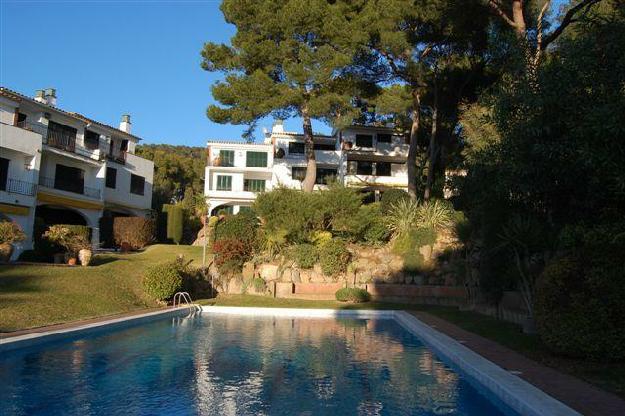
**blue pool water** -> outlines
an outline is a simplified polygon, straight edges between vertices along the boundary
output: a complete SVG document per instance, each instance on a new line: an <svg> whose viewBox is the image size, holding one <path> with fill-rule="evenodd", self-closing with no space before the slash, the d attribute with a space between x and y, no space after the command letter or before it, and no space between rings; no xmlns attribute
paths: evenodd
<svg viewBox="0 0 625 416"><path fill-rule="evenodd" d="M436 357L420 340L391 320L278 318L204 314L190 319L166 318L135 326L4 353L0 357L0 415L262 415L510 415L473 386L462 376Z"/></svg>

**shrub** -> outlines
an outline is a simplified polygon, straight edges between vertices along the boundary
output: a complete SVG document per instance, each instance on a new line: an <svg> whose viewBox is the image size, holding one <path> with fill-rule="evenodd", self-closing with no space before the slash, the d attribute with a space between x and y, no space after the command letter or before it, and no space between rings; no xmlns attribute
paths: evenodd
<svg viewBox="0 0 625 416"><path fill-rule="evenodd" d="M26 236L19 225L11 221L0 221L0 243L11 243L22 241L26 239Z"/></svg>
<svg viewBox="0 0 625 416"><path fill-rule="evenodd" d="M258 195L253 206L254 210L263 221L264 227L267 231L272 231L281 229L285 230L287 241L296 243L305 241L309 233L314 229L313 224L318 223L320 218L315 218L316 194L310 193L305 193L298 190L286 188L278 188L268 192L262 193Z"/></svg>
<svg viewBox="0 0 625 416"><path fill-rule="evenodd" d="M403 234L401 234L394 240L392 249L394 253L401 255L404 261L404 271L409 272L422 272L425 267L426 260L418 249L421 247L431 245L436 241L437 235L435 231L427 228L417 228Z"/></svg>
<svg viewBox="0 0 625 416"><path fill-rule="evenodd" d="M254 245L256 238L256 230L258 226L258 221L253 211L244 211L234 215L229 215L215 224L215 240L230 239L238 239Z"/></svg>
<svg viewBox="0 0 625 416"><path fill-rule="evenodd" d="M335 275L345 271L350 256L344 241L339 239L334 239L319 247L319 258L321 267L324 274L329 275Z"/></svg>
<svg viewBox="0 0 625 416"><path fill-rule="evenodd" d="M142 217L116 217L113 221L113 229L115 244L120 245L125 242L134 250L140 249L154 241L156 225L154 220Z"/></svg>
<svg viewBox="0 0 625 416"><path fill-rule="evenodd" d="M164 204L162 208L163 212L167 214L167 238L173 240L177 245L182 241L184 224L184 207L180 204L176 205Z"/></svg>
<svg viewBox="0 0 625 416"><path fill-rule="evenodd" d="M266 284L265 280L259 277L256 277L252 279L251 283L256 292L263 292L266 288Z"/></svg>
<svg viewBox="0 0 625 416"><path fill-rule="evenodd" d="M293 256L296 263L300 268L304 269L308 269L312 268L317 261L318 257L317 250L315 246L311 244L301 244L293 247Z"/></svg>
<svg viewBox="0 0 625 416"><path fill-rule="evenodd" d="M615 238L613 229L603 231L586 233L582 247L572 250L571 254L549 263L538 280L536 289L534 311L538 330L542 340L552 351L568 356L618 361L625 359L625 328L622 320L625 314L625 261L622 255L625 251L625 243Z"/></svg>
<svg viewBox="0 0 625 416"><path fill-rule="evenodd" d="M272 258L277 255L282 251L285 246L287 242L287 230L283 229L277 229L273 230L262 230L259 234L259 238L263 240L257 245L263 250Z"/></svg>
<svg viewBox="0 0 625 416"><path fill-rule="evenodd" d="M392 205L385 219L388 229L395 236L408 233L408 232L417 227L419 218L418 211L419 207L418 202L407 199L401 199Z"/></svg>
<svg viewBox="0 0 625 416"><path fill-rule="evenodd" d="M391 211L392 206L401 200L409 200L410 198L409 194L405 191L400 189L391 189L384 192L381 197L380 202L380 207L381 211L385 214Z"/></svg>
<svg viewBox="0 0 625 416"><path fill-rule="evenodd" d="M215 263L221 273L228 275L230 275L241 272L244 263L251 258L251 247L244 241L233 238L217 240L213 245L213 250L215 257Z"/></svg>
<svg viewBox="0 0 625 416"><path fill-rule="evenodd" d="M146 271L143 281L143 287L146 293L153 299L160 301L164 301L172 298L175 293L180 290L183 284L183 278L184 268L180 260L174 260L150 266Z"/></svg>
<svg viewBox="0 0 625 416"><path fill-rule="evenodd" d="M357 288L340 288L335 294L336 300L342 302L362 303L370 301L370 295L365 289Z"/></svg>
<svg viewBox="0 0 625 416"><path fill-rule="evenodd" d="M451 206L446 201L436 200L429 200L431 201L426 201L419 206L417 212L417 226L429 228L438 231L448 229L454 225L454 212Z"/></svg>
<svg viewBox="0 0 625 416"><path fill-rule="evenodd" d="M313 231L310 235L310 241L316 246L320 246L332 240L332 233L328 231Z"/></svg>
<svg viewBox="0 0 625 416"><path fill-rule="evenodd" d="M72 256L76 256L78 252L82 249L91 247L90 242L90 230L87 226L77 225L59 224L50 226L43 236L47 240L62 247Z"/></svg>

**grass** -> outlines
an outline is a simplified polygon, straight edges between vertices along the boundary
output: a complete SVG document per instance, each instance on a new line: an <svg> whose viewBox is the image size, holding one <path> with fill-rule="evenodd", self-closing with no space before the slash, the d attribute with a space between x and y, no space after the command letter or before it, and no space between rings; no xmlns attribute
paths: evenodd
<svg viewBox="0 0 625 416"><path fill-rule="evenodd" d="M201 262L202 247L163 245L153 245L142 252L123 254L103 254L95 256L94 265L86 268L80 267L57 267L46 265L10 265L0 266L0 332L6 332L121 313L158 306L155 302L146 298L141 288L142 275L147 266L164 260L173 259L177 254L181 254L197 263Z"/></svg>
<svg viewBox="0 0 625 416"><path fill-rule="evenodd" d="M373 302L355 304L327 301L288 299L276 299L267 297L247 295L230 295L199 301L203 305L231 306L302 308L363 309L386 309L423 311L452 323L466 330L503 345L544 365L572 375L613 393L625 399L625 363L599 362L567 358L552 354L540 340L538 336L524 334L518 325L473 312L463 311L453 307L426 305L400 304Z"/></svg>

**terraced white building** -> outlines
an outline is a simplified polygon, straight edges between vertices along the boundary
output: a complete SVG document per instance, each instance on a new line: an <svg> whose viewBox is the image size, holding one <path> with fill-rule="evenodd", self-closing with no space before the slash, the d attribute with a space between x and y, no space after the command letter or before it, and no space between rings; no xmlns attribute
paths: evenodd
<svg viewBox="0 0 625 416"><path fill-rule="evenodd" d="M27 235L27 240L16 247L14 256L33 246L33 234L37 224L48 225L62 223L86 225L91 229L92 244L95 248L100 245L100 219L104 217L125 216L147 216L151 209L153 176L154 166L152 162L135 155L135 146L141 139L131 133L130 116L124 115L118 128L94 120L77 113L65 111L58 107L55 89L38 90L33 98L0 86L0 216L7 217L20 225Z"/></svg>
<svg viewBox="0 0 625 416"><path fill-rule="evenodd" d="M267 191L279 185L299 189L306 172L303 134L284 131L282 122L278 121L274 125L271 132L267 132L263 144L213 140L208 141L208 162L206 168L205 193L212 214L222 210L235 213L252 205L258 192ZM407 189L408 178L405 164L408 150L404 136L388 127L352 126L347 128L334 131L332 135L314 135L314 145L317 169L316 189L324 189L329 181L336 180L350 187L356 187L370 193L377 200L382 192L391 188Z"/></svg>

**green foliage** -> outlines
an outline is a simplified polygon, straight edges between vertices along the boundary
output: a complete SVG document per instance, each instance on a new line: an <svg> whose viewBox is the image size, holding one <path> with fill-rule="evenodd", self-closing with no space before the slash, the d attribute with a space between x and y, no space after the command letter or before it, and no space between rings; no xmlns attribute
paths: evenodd
<svg viewBox="0 0 625 416"><path fill-rule="evenodd" d="M390 189L382 193L380 201L380 209L383 214L386 214L390 212L393 205L395 205L398 201L402 200L406 200L411 199L409 195L406 191L399 189Z"/></svg>
<svg viewBox="0 0 625 416"><path fill-rule="evenodd" d="M402 256L404 263L404 271L412 273L421 272L425 270L426 260L418 249L424 246L429 246L435 243L437 236L436 232L429 228L416 228L397 236L393 243L392 249L395 254Z"/></svg>
<svg viewBox="0 0 625 416"><path fill-rule="evenodd" d="M260 233L260 237L262 241L261 247L265 250L270 257L274 257L280 253L287 244L287 230L283 229L277 229L275 230L264 230Z"/></svg>
<svg viewBox="0 0 625 416"><path fill-rule="evenodd" d="M332 240L332 233L327 231L314 231L310 233L310 242L314 244L316 246L320 246Z"/></svg>
<svg viewBox="0 0 625 416"><path fill-rule="evenodd" d="M115 242L119 247L124 243L128 244L132 250L142 249L153 241L155 236L155 221L149 218L139 217L116 217L113 221L113 231Z"/></svg>
<svg viewBox="0 0 625 416"><path fill-rule="evenodd" d="M220 272L225 275L232 275L241 272L244 263L251 259L252 252L252 248L248 242L239 239L231 238L217 240L213 245L213 252L215 256L215 263Z"/></svg>
<svg viewBox="0 0 625 416"><path fill-rule="evenodd" d="M315 214L312 203L313 194L307 194L297 190L285 188L277 188L270 192L261 193L256 199L254 205L254 210L263 221L264 227L267 231L285 230L287 240L291 242L302 242L306 241L308 234L313 228L314 218Z"/></svg>
<svg viewBox="0 0 625 416"><path fill-rule="evenodd" d="M184 268L181 261L175 260L161 263L151 266L146 270L143 281L143 289L150 298L160 301L164 301L172 298L176 292L182 289Z"/></svg>
<svg viewBox="0 0 625 416"><path fill-rule="evenodd" d="M453 209L447 202L437 199L433 200L429 200L422 203L417 210L417 227L427 228L438 231L441 231L449 229L453 226Z"/></svg>
<svg viewBox="0 0 625 416"><path fill-rule="evenodd" d="M252 286L255 290L257 293L262 292L264 292L266 288L266 283L263 279L259 277L254 277L251 281Z"/></svg>
<svg viewBox="0 0 625 416"><path fill-rule="evenodd" d="M300 244L293 247L292 253L295 261L298 266L303 269L311 269L318 260L318 256L317 249L314 245L310 244Z"/></svg>
<svg viewBox="0 0 625 416"><path fill-rule="evenodd" d="M136 154L154 162L154 170L152 206L157 215L157 239L164 242L167 238L166 230L167 226L167 215L163 210L163 205L174 202L182 202L185 209L184 215L183 235L180 242L189 242L195 239L195 235L200 228L199 214L203 198L203 181L206 153L205 148L201 147L176 146L165 144L144 144L136 146Z"/></svg>
<svg viewBox="0 0 625 416"><path fill-rule="evenodd" d="M365 289L357 288L340 288L335 294L336 300L342 302L361 303L370 301L370 295Z"/></svg>
<svg viewBox="0 0 625 416"><path fill-rule="evenodd" d="M234 215L229 215L216 223L215 228L215 240L230 239L235 239L244 241L250 245L254 245L257 237L258 221L253 211L244 211Z"/></svg>
<svg viewBox="0 0 625 416"><path fill-rule="evenodd" d="M43 235L43 237L52 243L62 247L72 256L76 256L81 249L91 248L90 241L90 230L88 227L80 225L60 224L50 226L47 231Z"/></svg>
<svg viewBox="0 0 625 416"><path fill-rule="evenodd" d="M327 118L340 112L349 120L353 110L349 85L338 77L351 62L356 50L355 39L350 35L351 23L341 5L319 0L278 2L274 0L243 2L235 0L225 0L220 7L227 21L236 27L236 33L230 42L233 46L222 44L206 43L202 51L202 67L209 71L221 71L226 73L225 80L212 85L213 98L223 106L211 105L207 111L208 118L219 123L246 124L252 125L261 118L272 114L306 116L313 118Z"/></svg>
<svg viewBox="0 0 625 416"><path fill-rule="evenodd" d="M617 361L625 359L625 327L622 320L625 315L625 244L625 226L616 224L613 226L588 229L581 227L563 233L563 248L570 253L549 263L537 283L535 309L536 319L541 339L555 352L570 356Z"/></svg>
<svg viewBox="0 0 625 416"><path fill-rule="evenodd" d="M22 241L26 239L26 237L20 226L18 224L11 221L0 221L0 243L9 243L11 244L17 242Z"/></svg>
<svg viewBox="0 0 625 416"><path fill-rule="evenodd" d="M339 239L334 239L319 247L318 251L321 268L324 274L329 276L336 275L342 272L344 272L349 261L350 254L344 241Z"/></svg>
<svg viewBox="0 0 625 416"><path fill-rule="evenodd" d="M419 202L408 199L400 199L392 205L385 219L388 229L396 236L406 234L417 227L419 218L418 214Z"/></svg>
<svg viewBox="0 0 625 416"><path fill-rule="evenodd" d="M173 240L176 244L180 244L182 240L183 234L184 212L184 208L179 204L173 205L169 204L165 204L163 207L163 212L167 214L167 238Z"/></svg>

